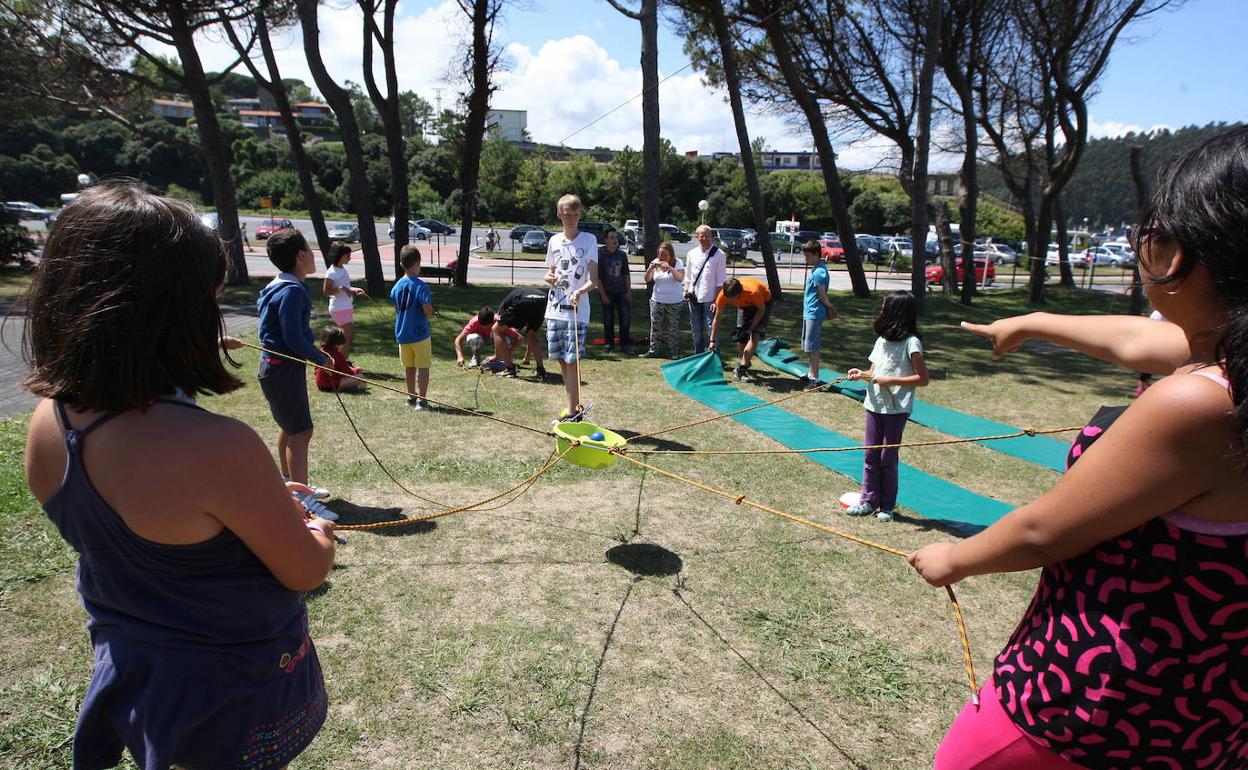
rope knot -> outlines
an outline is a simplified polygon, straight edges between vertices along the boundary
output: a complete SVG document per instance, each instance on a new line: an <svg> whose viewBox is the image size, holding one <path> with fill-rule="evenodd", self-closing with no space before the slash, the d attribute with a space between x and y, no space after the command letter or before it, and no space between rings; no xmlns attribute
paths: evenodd
<svg viewBox="0 0 1248 770"><path fill-rule="evenodd" d="M1037 429L1033 427L1027 427L1022 430L1027 436L1032 437L1036 436L1037 433Z"/></svg>
<svg viewBox="0 0 1248 770"><path fill-rule="evenodd" d="M741 505L746 498L746 495L743 494L735 498L735 502L737 505Z"/></svg>

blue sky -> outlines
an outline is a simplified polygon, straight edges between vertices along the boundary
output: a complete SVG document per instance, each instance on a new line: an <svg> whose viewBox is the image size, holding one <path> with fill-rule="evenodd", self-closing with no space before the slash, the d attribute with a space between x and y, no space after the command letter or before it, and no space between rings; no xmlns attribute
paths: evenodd
<svg viewBox="0 0 1248 770"><path fill-rule="evenodd" d="M1095 136L1116 135L1127 131L1246 119L1248 111L1248 0L1192 0L1139 25L1116 47L1100 92L1090 104L1091 133ZM640 92L640 24L616 12L605 0L531 0L508 9L496 39L506 46L510 67L494 100L495 107L527 110L529 131L536 140L556 143ZM463 55L466 26L454 0L425 1L400 4L399 87L414 89L433 102L439 92L444 104L453 100L458 86L447 79L448 67ZM737 150L730 113L722 94L705 87L696 71L688 68L664 83L660 90L662 133L681 151ZM330 70L338 79L361 81L359 10L352 4L338 10L321 6L322 47ZM566 141L570 146L641 146L640 99ZM779 149L809 149L810 139L790 123L790 115L759 109L748 118L751 133ZM659 67L664 77L688 64L670 21L660 18ZM842 166L851 169L874 167L889 150L883 142L868 142L840 149ZM290 34L279 56L286 76L302 77L311 83L298 41ZM225 66L231 55L220 43L205 41L202 52L209 66ZM949 159L936 159L937 165L949 165ZM638 0L624 0L633 8Z"/></svg>

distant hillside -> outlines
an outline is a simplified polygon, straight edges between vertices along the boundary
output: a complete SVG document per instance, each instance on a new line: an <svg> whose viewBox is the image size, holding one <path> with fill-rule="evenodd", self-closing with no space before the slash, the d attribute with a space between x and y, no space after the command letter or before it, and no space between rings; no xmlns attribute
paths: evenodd
<svg viewBox="0 0 1248 770"><path fill-rule="evenodd" d="M1150 133L1130 133L1120 137L1093 140L1089 142L1074 175L1063 191L1061 198L1064 212L1070 224L1078 226L1086 216L1094 229L1101 225L1117 225L1133 221L1136 208L1135 191L1129 168L1130 149L1134 144L1143 147L1142 168L1145 182L1151 187L1159 167L1187 149L1224 130L1241 124L1214 123L1204 126L1189 126L1173 131L1161 130ZM984 192L1009 201L1011 196L995 169L981 165L981 182Z"/></svg>

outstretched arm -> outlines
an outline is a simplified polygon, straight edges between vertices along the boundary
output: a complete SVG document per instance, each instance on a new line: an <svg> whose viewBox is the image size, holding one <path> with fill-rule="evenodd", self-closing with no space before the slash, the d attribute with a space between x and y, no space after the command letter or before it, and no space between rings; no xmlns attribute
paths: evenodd
<svg viewBox="0 0 1248 770"><path fill-rule="evenodd" d="M971 333L988 337L994 346L993 357L999 358L1016 349L1024 342L1031 339L1044 340L1135 371L1161 375L1170 374L1190 359L1191 353L1187 338L1177 325L1136 316L1071 316L1039 312L1002 319L987 325L962 322L962 327Z"/></svg>
<svg viewBox="0 0 1248 770"><path fill-rule="evenodd" d="M909 556L910 563L933 585L947 585L972 575L1023 570L1048 565L1086 552L1099 543L1126 532L1151 519L1176 510L1215 487L1228 471L1226 448L1233 435L1232 419L1226 413L1226 392L1219 385L1200 377L1175 377L1162 381L1148 390L1080 458L1050 491L1031 503L1014 510L992 526L965 541L929 545Z"/></svg>

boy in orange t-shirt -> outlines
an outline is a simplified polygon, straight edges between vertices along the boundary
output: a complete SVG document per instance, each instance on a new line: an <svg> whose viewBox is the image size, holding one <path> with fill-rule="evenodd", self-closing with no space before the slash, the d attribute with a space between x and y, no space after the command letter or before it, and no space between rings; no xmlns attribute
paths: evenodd
<svg viewBox="0 0 1248 770"><path fill-rule="evenodd" d="M737 310L736 326L734 336L741 356L740 363L733 370L733 378L740 381L751 380L748 371L758 343L766 333L769 319L774 301L768 288L763 282L752 278L728 278L715 299L715 312L710 335L709 349L713 350L718 348L718 329L725 305L733 305Z"/></svg>

